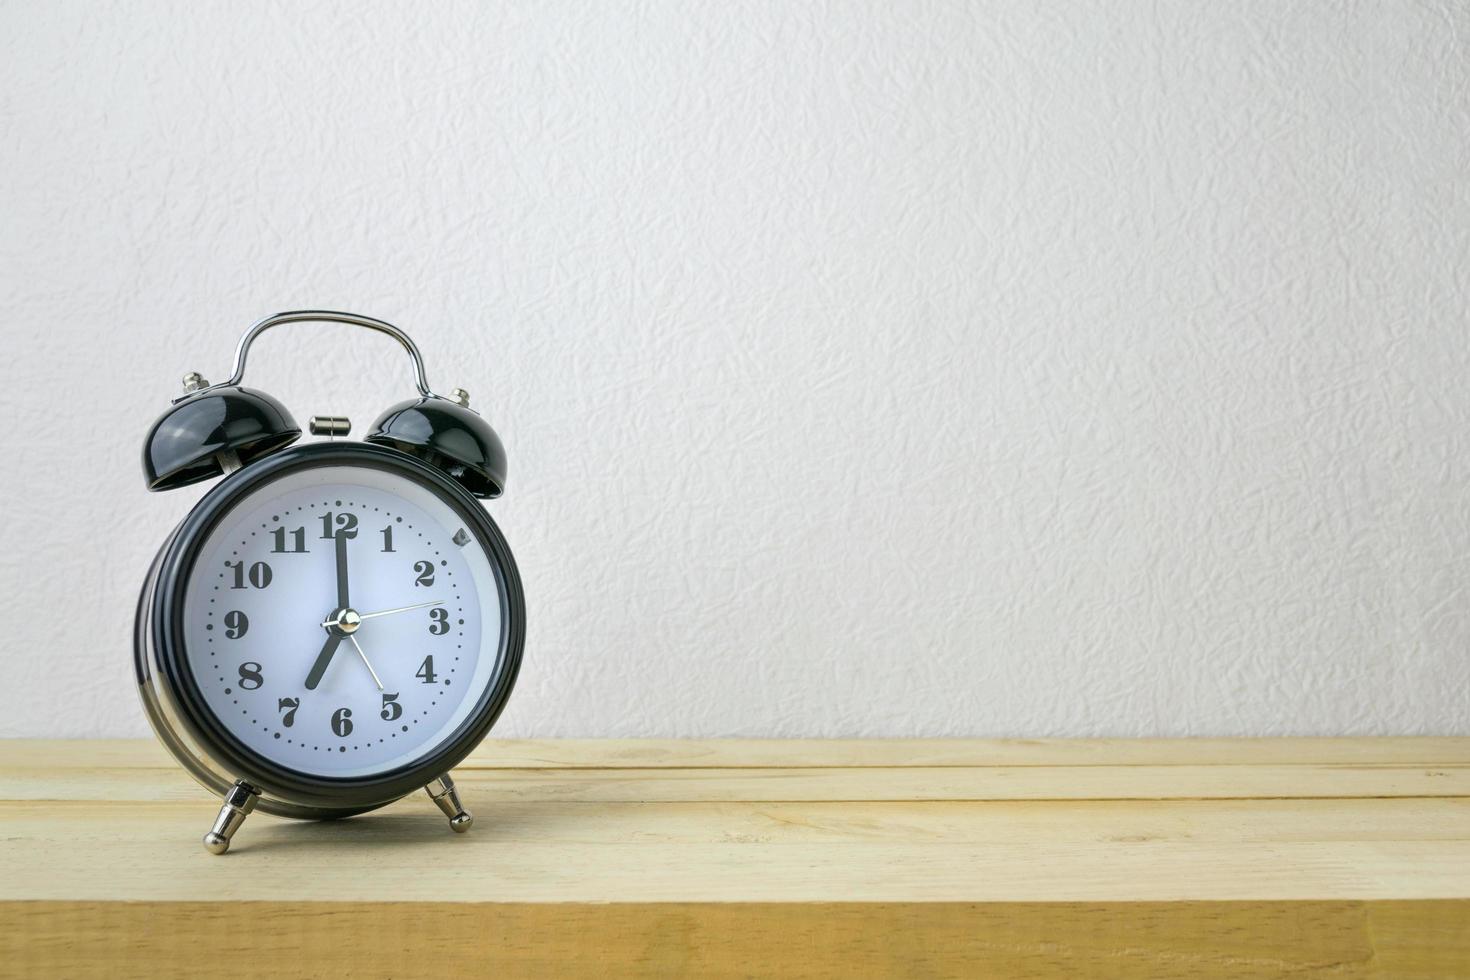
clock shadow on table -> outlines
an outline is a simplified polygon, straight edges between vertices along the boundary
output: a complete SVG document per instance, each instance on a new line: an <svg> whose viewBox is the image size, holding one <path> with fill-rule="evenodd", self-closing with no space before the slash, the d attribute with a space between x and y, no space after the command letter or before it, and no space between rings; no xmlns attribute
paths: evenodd
<svg viewBox="0 0 1470 980"><path fill-rule="evenodd" d="M452 833L441 813L426 799L411 798L391 805L383 810L337 820L305 821L254 813L236 837L230 855L243 858L250 853L309 851L317 853L339 849L357 852L377 846L399 849L412 846L441 847L479 840L500 842L524 838L532 828L543 829L557 818L550 806L542 813L538 807L515 806L502 809L467 804L477 821L465 835ZM419 811L413 808L418 801L427 805Z"/></svg>

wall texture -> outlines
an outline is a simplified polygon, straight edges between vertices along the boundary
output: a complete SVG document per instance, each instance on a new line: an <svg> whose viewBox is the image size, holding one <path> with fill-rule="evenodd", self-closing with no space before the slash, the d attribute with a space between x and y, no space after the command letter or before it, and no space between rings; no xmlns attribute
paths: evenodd
<svg viewBox="0 0 1470 980"><path fill-rule="evenodd" d="M526 669L499 732L511 735L793 735L1470 733L1470 335L1470 8L1449 2L1325 3L647 3L0 4L0 406L3 410L0 736L143 735L130 674L134 595L153 551L200 493L145 494L137 460L141 436L189 368L224 376L238 333L260 314L308 306L351 309L397 321L418 339L437 387L465 386L507 439L512 465L508 494L490 507L519 555L531 612ZM410 389L407 364L390 342L334 327L277 330L257 347L248 377L303 415L344 412L360 426Z"/></svg>

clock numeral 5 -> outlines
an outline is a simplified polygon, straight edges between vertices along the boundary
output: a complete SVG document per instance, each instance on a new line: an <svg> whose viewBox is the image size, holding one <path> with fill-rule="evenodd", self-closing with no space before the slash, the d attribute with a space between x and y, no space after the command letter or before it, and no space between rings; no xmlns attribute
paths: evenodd
<svg viewBox="0 0 1470 980"><path fill-rule="evenodd" d="M223 565L233 573L232 589L245 589L247 581L252 586L258 589L266 589L270 584L274 576L269 565L261 560L249 566L248 572L243 561L226 561Z"/></svg>
<svg viewBox="0 0 1470 980"><path fill-rule="evenodd" d="M383 693L382 698L382 705L380 716L384 721L396 721L402 716L403 710L401 705L397 701L398 693Z"/></svg>

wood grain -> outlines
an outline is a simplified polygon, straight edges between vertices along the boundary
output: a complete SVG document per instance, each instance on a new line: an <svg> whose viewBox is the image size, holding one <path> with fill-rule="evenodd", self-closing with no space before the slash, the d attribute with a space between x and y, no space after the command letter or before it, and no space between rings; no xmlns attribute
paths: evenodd
<svg viewBox="0 0 1470 980"><path fill-rule="evenodd" d="M1470 976L1470 739L1111 741L1011 741L487 743L456 776L478 823L468 836L452 836L426 798L409 798L373 815L316 825L252 815L227 858L210 858L197 844L216 806L151 743L0 742L0 976L500 975L699 976Z"/></svg>

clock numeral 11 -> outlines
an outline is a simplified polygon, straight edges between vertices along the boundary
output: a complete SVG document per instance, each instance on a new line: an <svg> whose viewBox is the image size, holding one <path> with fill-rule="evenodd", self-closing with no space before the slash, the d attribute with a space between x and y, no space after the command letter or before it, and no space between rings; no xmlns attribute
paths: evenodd
<svg viewBox="0 0 1470 980"><path fill-rule="evenodd" d="M278 527L272 531L274 542L272 552L280 554L289 553L307 553L305 527L299 527L293 531L289 532L292 546L287 548L287 530L283 527Z"/></svg>

